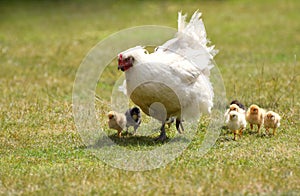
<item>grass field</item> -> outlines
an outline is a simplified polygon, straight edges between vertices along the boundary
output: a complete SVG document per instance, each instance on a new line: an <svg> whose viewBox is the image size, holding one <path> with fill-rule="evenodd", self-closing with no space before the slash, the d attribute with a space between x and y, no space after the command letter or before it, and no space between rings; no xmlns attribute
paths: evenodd
<svg viewBox="0 0 300 196"><path fill-rule="evenodd" d="M280 1L272 0L262 1L258 0L228 1L224 0L200 1L84 1L0 1L0 191L0 195L74 195L134 195L223 195L300 195L300 128L299 124L300 110L300 77L300 33L300 1L294 0ZM282 117L282 124L278 131L278 135L273 137L262 135L250 134L248 127L242 139L233 142L231 134L222 129L216 143L203 157L198 157L197 152L206 129L205 123L197 131L196 136L186 150L177 158L166 166L158 169L141 172L132 172L114 168L102 162L86 149L75 127L72 111L72 91L77 69L89 50L100 41L114 32L137 25L153 24L177 27L177 11L187 12L190 16L197 8L202 12L209 38L220 52L215 59L224 80L228 100L239 99L248 106L253 103L278 112ZM109 92L113 83L104 81L99 83L97 91L98 96ZM147 147L158 145L143 138L140 143ZM97 108L105 108L109 100L104 99L103 102L97 102ZM122 145L126 145L126 140L118 141L114 136L116 132L110 131L111 137ZM119 72L115 71L109 77L116 77ZM139 139L129 139L130 145ZM138 145L129 147L138 150Z"/></svg>

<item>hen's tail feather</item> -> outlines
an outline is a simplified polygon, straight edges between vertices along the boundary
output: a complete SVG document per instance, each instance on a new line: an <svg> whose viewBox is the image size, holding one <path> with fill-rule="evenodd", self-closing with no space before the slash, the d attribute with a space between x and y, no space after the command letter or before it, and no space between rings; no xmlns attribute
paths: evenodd
<svg viewBox="0 0 300 196"><path fill-rule="evenodd" d="M184 27L186 28L178 28L178 37L182 37L180 38L186 37L184 38L189 37L191 38L198 43L199 43L204 47L206 48L208 52L212 55L212 57L216 55L217 54L217 50L214 49L214 46L207 46L210 42L207 38L206 30L203 22L201 18L201 16L202 14L197 10L192 16L189 23ZM186 14L185 17L180 17L181 13L180 12L179 17L180 19L185 21L180 21L181 25L179 26L184 26L181 24L186 24L185 20L186 18Z"/></svg>
<svg viewBox="0 0 300 196"><path fill-rule="evenodd" d="M187 14L183 15L182 14L181 12L178 12L178 32L181 32L186 26L186 20Z"/></svg>
<svg viewBox="0 0 300 196"><path fill-rule="evenodd" d="M183 15L180 11L178 14L178 31L175 37L162 45L158 51L167 51L179 53L184 56L188 58L190 53L191 49L198 51L199 55L203 55L203 53L207 53L210 57L209 58L211 61L218 52L214 47L214 45L208 46L210 42L207 38L207 36L204 24L201 18L201 13L197 10L191 18L189 23L186 22L187 14Z"/></svg>

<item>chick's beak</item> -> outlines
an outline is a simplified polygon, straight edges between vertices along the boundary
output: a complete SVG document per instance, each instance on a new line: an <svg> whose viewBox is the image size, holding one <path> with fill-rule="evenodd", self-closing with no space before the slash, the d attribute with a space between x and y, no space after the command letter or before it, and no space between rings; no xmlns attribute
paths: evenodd
<svg viewBox="0 0 300 196"><path fill-rule="evenodd" d="M133 120L137 120L138 118L139 117L135 114L132 116Z"/></svg>
<svg viewBox="0 0 300 196"><path fill-rule="evenodd" d="M112 114L108 114L108 118L111 119L115 116Z"/></svg>

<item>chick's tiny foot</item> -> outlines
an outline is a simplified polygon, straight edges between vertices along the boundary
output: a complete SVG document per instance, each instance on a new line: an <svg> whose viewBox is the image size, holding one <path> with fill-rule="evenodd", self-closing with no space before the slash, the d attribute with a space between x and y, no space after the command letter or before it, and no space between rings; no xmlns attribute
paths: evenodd
<svg viewBox="0 0 300 196"><path fill-rule="evenodd" d="M276 129L277 128L273 129L273 134L275 137L276 133Z"/></svg>

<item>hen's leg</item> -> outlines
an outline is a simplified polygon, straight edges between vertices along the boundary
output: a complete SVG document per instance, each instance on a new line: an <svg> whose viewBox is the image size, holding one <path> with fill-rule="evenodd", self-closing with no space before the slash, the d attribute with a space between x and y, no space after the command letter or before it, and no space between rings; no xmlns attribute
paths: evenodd
<svg viewBox="0 0 300 196"><path fill-rule="evenodd" d="M183 133L184 129L182 123L180 119L176 119L176 128L179 134Z"/></svg>
<svg viewBox="0 0 300 196"><path fill-rule="evenodd" d="M166 140L167 139L168 139L166 135L165 126L165 122L163 122L161 128L161 132L159 136L159 137L156 138L155 141L162 141L162 142Z"/></svg>

